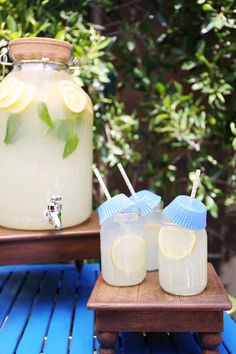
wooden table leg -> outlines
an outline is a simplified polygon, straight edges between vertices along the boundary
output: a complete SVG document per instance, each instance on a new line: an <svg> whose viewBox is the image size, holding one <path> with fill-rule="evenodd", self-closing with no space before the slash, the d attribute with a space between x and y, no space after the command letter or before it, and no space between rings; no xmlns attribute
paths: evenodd
<svg viewBox="0 0 236 354"><path fill-rule="evenodd" d="M99 351L100 354L115 354L116 352L115 348L114 346L118 338L118 334L115 332L108 332L96 331L97 338L100 344Z"/></svg>
<svg viewBox="0 0 236 354"><path fill-rule="evenodd" d="M202 349L202 354L218 354L219 352L218 347L220 344L222 340L222 336L221 332L210 332L208 333L200 333L199 336L200 341Z"/></svg>

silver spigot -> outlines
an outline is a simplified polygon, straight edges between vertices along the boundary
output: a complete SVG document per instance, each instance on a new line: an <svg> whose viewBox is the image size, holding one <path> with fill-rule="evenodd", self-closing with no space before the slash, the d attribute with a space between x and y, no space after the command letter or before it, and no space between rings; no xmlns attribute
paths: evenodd
<svg viewBox="0 0 236 354"><path fill-rule="evenodd" d="M62 228L61 215L62 206L61 201L61 196L52 196L50 199L50 203L48 204L46 212L46 216L48 217L48 222L54 226L56 230L60 230Z"/></svg>

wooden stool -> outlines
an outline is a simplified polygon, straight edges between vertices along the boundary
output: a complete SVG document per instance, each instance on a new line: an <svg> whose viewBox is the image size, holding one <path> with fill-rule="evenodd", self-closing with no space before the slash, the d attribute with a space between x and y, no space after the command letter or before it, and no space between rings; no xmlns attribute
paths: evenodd
<svg viewBox="0 0 236 354"><path fill-rule="evenodd" d="M174 296L167 294L160 288L158 276L158 272L148 272L146 278L142 284L131 287L112 287L105 283L100 275L98 279L88 302L87 307L96 311L95 329L100 345L99 352L102 354L111 354L115 353L114 345L117 339L117 332L122 331L145 332L198 332L203 354L218 353L218 346L221 341L221 333L223 329L223 310L227 310L231 308L231 304L221 283L211 264L208 265L208 285L204 292L198 295L185 297L179 296Z"/></svg>

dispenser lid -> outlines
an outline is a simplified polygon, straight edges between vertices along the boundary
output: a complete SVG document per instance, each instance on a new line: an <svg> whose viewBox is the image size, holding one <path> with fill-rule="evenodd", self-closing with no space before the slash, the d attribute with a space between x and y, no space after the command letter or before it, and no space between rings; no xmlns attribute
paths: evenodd
<svg viewBox="0 0 236 354"><path fill-rule="evenodd" d="M72 53L72 45L69 43L64 41L51 38L37 37L28 37L24 38L20 38L9 41L9 55L12 61L29 60L40 60L43 58L47 58L51 61L59 62L65 64L70 60Z"/></svg>
<svg viewBox="0 0 236 354"><path fill-rule="evenodd" d="M166 217L175 223L185 228L195 230L200 230L205 229L206 225L206 221L207 211L206 207L200 200L192 198L186 195L180 195L175 198L169 205L164 208L163 213Z"/></svg>

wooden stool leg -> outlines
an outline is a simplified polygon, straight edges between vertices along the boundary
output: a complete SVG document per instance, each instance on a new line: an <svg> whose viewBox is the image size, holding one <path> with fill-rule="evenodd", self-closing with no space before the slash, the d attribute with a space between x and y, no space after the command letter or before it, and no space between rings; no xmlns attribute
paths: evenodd
<svg viewBox="0 0 236 354"><path fill-rule="evenodd" d="M118 338L118 334L115 332L104 332L96 331L97 338L100 344L99 351L100 354L114 354L116 353L115 348L114 346Z"/></svg>
<svg viewBox="0 0 236 354"><path fill-rule="evenodd" d="M212 332L210 333L200 333L199 336L200 341L202 348L202 354L218 354L219 352L218 347L220 344L222 340L222 336L221 332Z"/></svg>

